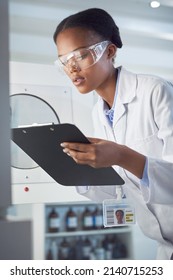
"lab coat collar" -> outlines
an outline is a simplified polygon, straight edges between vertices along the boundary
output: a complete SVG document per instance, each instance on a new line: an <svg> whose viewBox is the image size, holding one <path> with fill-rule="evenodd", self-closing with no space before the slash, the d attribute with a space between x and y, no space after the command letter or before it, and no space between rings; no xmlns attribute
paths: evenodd
<svg viewBox="0 0 173 280"><path fill-rule="evenodd" d="M136 74L134 74L128 71L124 68L120 66L120 74L118 88L118 93L116 101L114 118L113 123L113 127L115 126L120 119L125 113L126 112L126 108L125 104L132 102L136 95L137 82L137 78ZM102 98L100 98L98 104L99 115L101 120L104 125L108 126L110 124L109 123L104 113L104 108L105 104Z"/></svg>
<svg viewBox="0 0 173 280"><path fill-rule="evenodd" d="M137 75L126 70L124 67L120 66L120 73L118 89L118 94L117 98L123 103L121 104L125 104L129 103L134 99L136 95L137 81Z"/></svg>

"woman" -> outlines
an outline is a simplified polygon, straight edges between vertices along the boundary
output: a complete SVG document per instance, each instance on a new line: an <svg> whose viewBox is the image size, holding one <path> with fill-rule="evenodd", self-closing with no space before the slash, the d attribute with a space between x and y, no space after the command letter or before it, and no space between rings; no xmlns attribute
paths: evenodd
<svg viewBox="0 0 173 280"><path fill-rule="evenodd" d="M172 182L173 174L173 88L171 84L160 78L147 75L139 75L129 72L122 67L115 68L113 64L118 48L122 48L122 44L118 28L110 15L102 9L92 8L72 15L62 21L58 26L54 34L54 40L57 46L59 60L64 70L82 95L95 90L99 97L98 101L93 110L93 119L96 138L89 139L92 144L68 143L62 143L63 150L79 164L87 164L95 168L113 166L125 181L123 192L135 207L138 223L145 234L158 242L158 259L171 259L173 252L173 187ZM99 201L116 198L116 186L88 186L78 187L78 191L92 200Z"/></svg>

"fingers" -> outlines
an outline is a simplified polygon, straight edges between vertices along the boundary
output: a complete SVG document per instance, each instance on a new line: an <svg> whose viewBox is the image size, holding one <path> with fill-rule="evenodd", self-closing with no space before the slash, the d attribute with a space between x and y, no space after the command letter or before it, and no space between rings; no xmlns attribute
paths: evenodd
<svg viewBox="0 0 173 280"><path fill-rule="evenodd" d="M62 148L63 146L64 150L65 153L66 149L71 150L82 152L86 152L88 149L90 144L76 143L66 142L64 142L60 144Z"/></svg>
<svg viewBox="0 0 173 280"><path fill-rule="evenodd" d="M62 150L64 151L62 152L65 152L68 156L72 157L75 162L79 164L92 165L93 159L94 158L92 154L88 152L89 153L76 151L74 150L70 150L66 148Z"/></svg>
<svg viewBox="0 0 173 280"><path fill-rule="evenodd" d="M68 156L72 157L75 162L79 164L83 164L92 166L95 161L95 156L94 147L92 144L74 143L69 142L65 142L60 145L63 147L63 152L67 154Z"/></svg>
<svg viewBox="0 0 173 280"><path fill-rule="evenodd" d="M63 148L63 152L72 157L75 162L79 164L84 164L89 165L95 168L106 167L114 165L116 165L117 152L115 151L118 151L116 143L109 141L96 138L89 138L90 143L85 144L83 143L77 143L65 142L61 143L61 147Z"/></svg>

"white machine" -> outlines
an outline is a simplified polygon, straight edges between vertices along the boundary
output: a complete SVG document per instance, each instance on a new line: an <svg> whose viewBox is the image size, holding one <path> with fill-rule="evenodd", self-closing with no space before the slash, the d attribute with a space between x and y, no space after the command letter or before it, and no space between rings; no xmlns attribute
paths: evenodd
<svg viewBox="0 0 173 280"><path fill-rule="evenodd" d="M90 93L86 95L81 96L65 75L63 75L53 66L38 65L12 62L11 67L10 107L11 117L11 128L25 125L29 125L49 123L72 123L78 126L86 136L92 136L93 132L91 117L91 111L95 101L94 93ZM16 204L27 203L36 203L77 201L81 200L81 196L77 194L75 187L66 187L58 184L41 168L15 144L11 140L12 190L12 203Z"/></svg>

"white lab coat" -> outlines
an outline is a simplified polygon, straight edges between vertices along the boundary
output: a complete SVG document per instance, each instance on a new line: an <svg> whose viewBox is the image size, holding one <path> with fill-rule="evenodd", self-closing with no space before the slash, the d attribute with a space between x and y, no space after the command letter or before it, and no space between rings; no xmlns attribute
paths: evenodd
<svg viewBox="0 0 173 280"><path fill-rule="evenodd" d="M122 67L120 73L118 89L118 93L116 101L113 125L113 130L107 120L104 113L104 108L105 104L100 97L93 111L93 119L96 137L113 141L123 144L147 156L148 158L148 169L149 187L141 185L141 181L135 176L119 167L114 167L123 178L125 182L123 189L127 197L136 208L137 222L146 236L158 241L158 246L157 259L170 259L173 252L173 86L164 80L154 76L144 75L138 75L128 72ZM115 198L116 186L91 186L87 188L83 187L78 187L78 192L92 200L101 202L102 200Z"/></svg>

